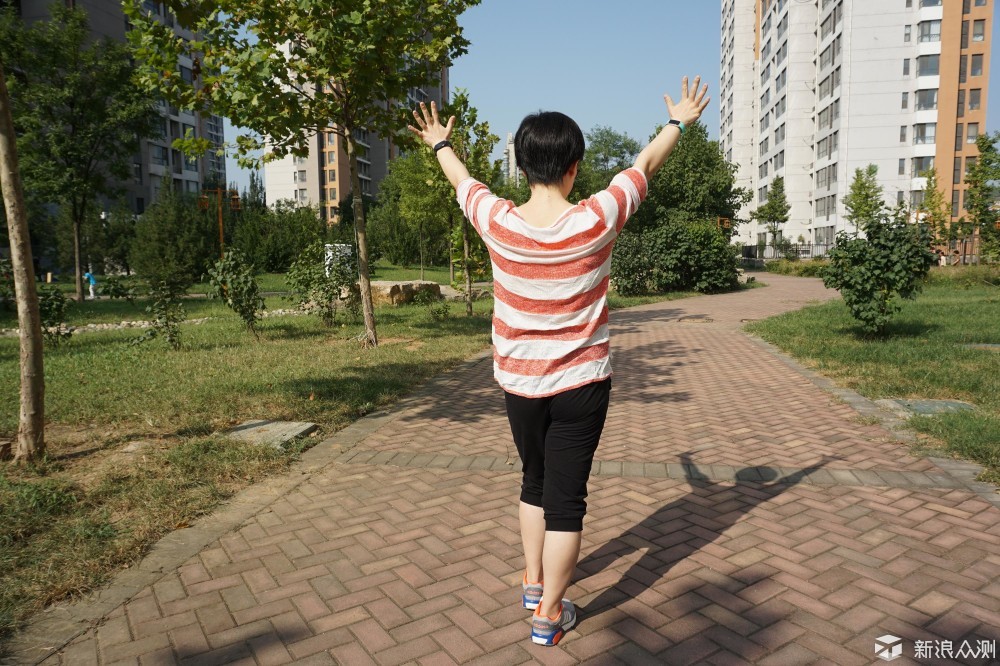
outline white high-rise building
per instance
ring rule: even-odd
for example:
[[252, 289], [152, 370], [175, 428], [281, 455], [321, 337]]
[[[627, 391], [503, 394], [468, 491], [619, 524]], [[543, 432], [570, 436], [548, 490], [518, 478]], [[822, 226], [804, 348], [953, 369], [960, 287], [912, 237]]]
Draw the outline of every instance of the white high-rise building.
[[[964, 174], [977, 158], [976, 137], [985, 130], [993, 0], [722, 0], [720, 143], [727, 158], [739, 165], [738, 184], [752, 190], [753, 198], [739, 216], [744, 219], [766, 200], [775, 176], [783, 176], [791, 212], [781, 236], [792, 242], [819, 246], [802, 254], [822, 253], [840, 230], [854, 230], [845, 218], [844, 198], [856, 169], [876, 163], [888, 205], [902, 200], [915, 205], [922, 202], [926, 179], [920, 175], [934, 166], [939, 184], [956, 220], [964, 211]], [[765, 228], [753, 221], [740, 226], [737, 239], [752, 246], [764, 240]]]

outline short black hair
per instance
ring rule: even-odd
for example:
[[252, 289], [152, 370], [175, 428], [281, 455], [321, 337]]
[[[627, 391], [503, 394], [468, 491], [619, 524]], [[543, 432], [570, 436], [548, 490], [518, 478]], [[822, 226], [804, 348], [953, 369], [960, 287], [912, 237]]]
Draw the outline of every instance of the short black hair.
[[515, 136], [514, 143], [516, 163], [525, 173], [529, 184], [544, 184], [549, 185], [559, 183], [574, 163], [583, 159], [585, 148], [584, 135], [575, 121], [563, 113], [539, 111], [524, 118]]

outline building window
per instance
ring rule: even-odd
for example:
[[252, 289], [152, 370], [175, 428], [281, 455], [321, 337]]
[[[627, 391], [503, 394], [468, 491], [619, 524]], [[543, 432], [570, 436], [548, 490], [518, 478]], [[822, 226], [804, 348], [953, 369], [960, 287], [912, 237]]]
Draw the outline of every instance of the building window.
[[971, 56], [971, 67], [970, 76], [981, 76], [983, 73], [983, 54], [975, 54]]
[[903, 60], [903, 76], [910, 76], [910, 60], [911, 59], [907, 58]]
[[901, 126], [900, 129], [900, 142], [905, 142], [907, 139], [907, 127], [905, 126]]
[[965, 162], [965, 166], [964, 175], [967, 177], [970, 172], [976, 165], [978, 161], [978, 157], [967, 157]]
[[934, 167], [934, 156], [925, 156], [912, 158], [911, 173], [912, 177], [924, 177], [925, 173]]
[[960, 195], [958, 190], [953, 190], [952, 201], [952, 207], [951, 216], [956, 218], [959, 214], [959, 197]]
[[940, 55], [936, 54], [930, 54], [917, 57], [917, 76], [935, 76], [939, 75], [939, 69]]
[[760, 144], [759, 148], [759, 152], [760, 156], [765, 155], [768, 151], [768, 146], [769, 142], [766, 136]]
[[911, 40], [911, 36], [912, 26], [910, 25], [904, 25], [904, 42], [908, 44]]
[[784, 164], [784, 158], [785, 152], [781, 151], [775, 156], [774, 161], [774, 170], [777, 171], [783, 168]]
[[904, 92], [902, 93], [901, 104], [901, 109], [905, 109], [904, 110], [908, 108], [908, 92]]
[[969, 21], [963, 21], [961, 28], [961, 48], [964, 49], [968, 48], [969, 44]]
[[900, 190], [898, 191], [897, 192], [897, 203], [900, 204], [904, 203], [904, 199], [905, 195], [904, 191]]
[[921, 123], [913, 125], [913, 144], [917, 145], [935, 143], [936, 123]]
[[987, 0], [975, 0], [975, 6], [979, 7], [980, 6], [986, 6], [987, 4]]
[[962, 179], [962, 171], [961, 167], [962, 163], [962, 159], [960, 156], [954, 158], [953, 173], [953, 184], [960, 184]]
[[937, 108], [938, 90], [936, 89], [927, 89], [925, 90], [918, 90], [916, 93], [916, 110], [931, 110]]
[[923, 190], [912, 190], [910, 194], [910, 204], [912, 208], [917, 208], [921, 206], [923, 202], [925, 194]]
[[920, 0], [920, 8], [929, 7], [941, 6], [941, 0]]
[[968, 59], [969, 58], [965, 55], [960, 56], [959, 81], [961, 83], [965, 83], [967, 79]]
[[775, 147], [779, 145], [784, 142], [786, 131], [786, 127], [783, 123], [782, 125], [776, 128], [774, 132], [774, 139]]
[[152, 144], [150, 147], [150, 155], [152, 164], [163, 166], [167, 166], [169, 158], [168, 155], [168, 148]]
[[762, 178], [766, 177], [768, 174], [769, 161], [764, 161], [759, 168], [759, 177]]
[[957, 117], [961, 118], [964, 116], [965, 104], [965, 90], [959, 90], [958, 92], [957, 113]]
[[919, 35], [918, 42], [940, 42], [941, 38], [941, 20], [932, 20], [930, 21], [924, 21], [918, 24]]
[[968, 97], [968, 108], [970, 111], [977, 110], [981, 109], [981, 89], [970, 89]]
[[905, 159], [899, 159], [898, 162], [898, 175], [905, 175]]
[[966, 142], [972, 144], [976, 143], [979, 134], [978, 127], [979, 123], [968, 123], [967, 128], [967, 137]]
[[961, 123], [956, 123], [955, 144], [955, 151], [961, 151], [962, 147], [964, 135], [963, 131], [965, 126]]

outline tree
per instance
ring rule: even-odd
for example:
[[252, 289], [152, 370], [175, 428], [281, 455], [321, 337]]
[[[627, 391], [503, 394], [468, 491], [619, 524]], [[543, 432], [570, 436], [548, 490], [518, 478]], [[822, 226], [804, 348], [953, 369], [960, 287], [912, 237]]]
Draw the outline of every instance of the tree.
[[[24, 195], [19, 168], [16, 138], [5, 74], [5, 59], [0, 52], [0, 182], [9, 239], [19, 326], [20, 362], [20, 403], [18, 435], [14, 461], [24, 463], [39, 459], [44, 455], [44, 397], [43, 342], [39, 301], [36, 287]], [[0, 447], [0, 458], [10, 457], [10, 451]]]
[[422, 150], [408, 153], [392, 162], [388, 178], [398, 181], [394, 187], [397, 198], [395, 203], [398, 223], [409, 228], [416, 241], [416, 247], [420, 269], [420, 279], [424, 280], [424, 269], [427, 262], [428, 244], [432, 242], [444, 249], [447, 241], [449, 202], [443, 195], [437, 181], [441, 170], [436, 163], [432, 164], [426, 151]]
[[1000, 212], [995, 205], [997, 200], [996, 185], [1000, 178], [1000, 154], [997, 146], [1000, 141], [1000, 132], [992, 134], [980, 134], [976, 142], [979, 152], [978, 160], [968, 171], [965, 181], [968, 186], [965, 196], [965, 204], [972, 227], [979, 232], [981, 245], [980, 254], [984, 256], [991, 256], [994, 261], [1000, 261]]
[[734, 221], [730, 233], [736, 228], [736, 214], [752, 195], [747, 189], [736, 187], [735, 178], [737, 166], [726, 161], [718, 142], [709, 140], [706, 126], [699, 121], [688, 127], [683, 138], [678, 144], [667, 161], [650, 183], [646, 200], [626, 226], [627, 230], [635, 231], [653, 226], [666, 219], [671, 211], [678, 211], [695, 218], [714, 222], [720, 217]]
[[198, 209], [191, 197], [175, 193], [172, 187], [164, 186], [160, 190], [157, 200], [149, 207], [136, 224], [135, 237], [129, 257], [131, 266], [138, 276], [150, 284], [164, 284], [173, 294], [181, 294], [204, 274], [218, 256], [218, 237], [215, 223], [208, 214]]
[[24, 179], [33, 195], [64, 207], [71, 221], [77, 300], [84, 301], [81, 261], [81, 228], [89, 214], [94, 215], [94, 199], [99, 196], [115, 196], [120, 190], [119, 184], [131, 176], [132, 157], [138, 150], [138, 137], [153, 136], [159, 123], [154, 97], [136, 84], [130, 53], [125, 45], [108, 39], [93, 40], [85, 11], [55, 4], [50, 21], [40, 21], [27, 28], [9, 11], [0, 13], [0, 50], [14, 72], [11, 87], [15, 127], [18, 131]]
[[951, 230], [951, 215], [950, 206], [945, 200], [943, 192], [939, 189], [936, 169], [932, 168], [920, 174], [926, 178], [926, 183], [922, 202], [917, 208], [916, 213], [918, 221], [927, 226], [933, 242], [941, 243], [954, 236]]
[[580, 191], [580, 197], [571, 197], [571, 201], [585, 198], [607, 187], [613, 177], [618, 173], [632, 166], [641, 148], [637, 141], [624, 133], [620, 133], [607, 126], [596, 126], [586, 133], [587, 146], [574, 189]]
[[786, 196], [783, 176], [777, 176], [772, 181], [769, 189], [767, 202], [760, 206], [751, 214], [752, 218], [763, 224], [771, 235], [773, 247], [779, 248], [779, 237], [782, 225], [788, 222], [790, 209]]
[[871, 164], [864, 170], [858, 168], [845, 201], [848, 220], [865, 235], [840, 232], [836, 246], [829, 253], [830, 265], [823, 274], [824, 285], [840, 291], [846, 305], [868, 334], [884, 334], [892, 316], [901, 308], [900, 299], [914, 299], [921, 289], [922, 281], [933, 264], [936, 256], [930, 250], [930, 233], [924, 226], [909, 223], [909, 213], [902, 204], [894, 211], [887, 210], [882, 197], [882, 188], [877, 181], [877, 166]]
[[[198, 3], [175, 0], [165, 1], [181, 26], [194, 32], [191, 41], [177, 39], [173, 29], [148, 14], [142, 0], [125, 0], [125, 11], [136, 28], [129, 35], [141, 62], [141, 79], [183, 108], [213, 112], [248, 130], [236, 140], [242, 165], [256, 163], [252, 151], [263, 150], [265, 162], [288, 154], [305, 155], [310, 137], [322, 132], [335, 132], [345, 141], [350, 165], [359, 272], [367, 345], [378, 345], [369, 277], [367, 238], [355, 132], [366, 130], [391, 138], [406, 127], [406, 118], [399, 105], [413, 88], [430, 83], [469, 45], [456, 18], [480, 0], [318, 0], [292, 3], [269, 0], [214, 0]], [[197, 81], [186, 82], [177, 68], [182, 53], [196, 61]], [[194, 139], [177, 143], [190, 153], [207, 150], [207, 141]]]

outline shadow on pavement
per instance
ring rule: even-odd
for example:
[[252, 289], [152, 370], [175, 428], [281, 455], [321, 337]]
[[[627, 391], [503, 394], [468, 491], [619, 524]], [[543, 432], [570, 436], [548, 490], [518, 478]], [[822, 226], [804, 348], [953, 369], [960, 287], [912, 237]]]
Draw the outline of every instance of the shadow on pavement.
[[[766, 502], [835, 458], [825, 456], [819, 463], [790, 475], [778, 478], [778, 472], [768, 467], [745, 468], [736, 472], [736, 484], [714, 482], [702, 475], [692, 463], [689, 452], [680, 455], [687, 480], [692, 487], [689, 494], [663, 505], [654, 513], [585, 557], [578, 565], [576, 580], [597, 574], [622, 557], [645, 547], [642, 557], [627, 570], [618, 581], [580, 609], [580, 620], [582, 624], [651, 588], [663, 579], [674, 566], [716, 539], [759, 504]], [[724, 590], [729, 596], [759, 581], [752, 577], [741, 582], [738, 574], [730, 577], [734, 583]], [[705, 598], [688, 591], [683, 596], [691, 598], [691, 610], [710, 603]], [[714, 505], [716, 510], [711, 517], [706, 514], [705, 505]], [[733, 505], [730, 510], [724, 511], [726, 503]]]

